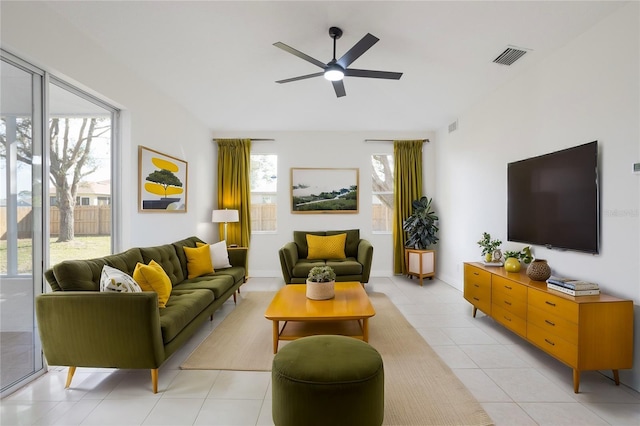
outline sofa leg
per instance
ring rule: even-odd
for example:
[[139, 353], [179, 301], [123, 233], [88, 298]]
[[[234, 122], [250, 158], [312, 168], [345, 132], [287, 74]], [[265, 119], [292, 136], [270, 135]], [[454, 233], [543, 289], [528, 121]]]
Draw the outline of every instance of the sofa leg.
[[153, 393], [157, 393], [158, 385], [158, 370], [157, 368], [155, 369], [151, 369], [151, 377], [152, 381]]
[[236, 294], [234, 291], [233, 296], [234, 304], [236, 304]]
[[68, 369], [67, 379], [66, 381], [65, 388], [69, 388], [74, 374], [76, 370], [76, 367], [74, 366], [70, 366]]

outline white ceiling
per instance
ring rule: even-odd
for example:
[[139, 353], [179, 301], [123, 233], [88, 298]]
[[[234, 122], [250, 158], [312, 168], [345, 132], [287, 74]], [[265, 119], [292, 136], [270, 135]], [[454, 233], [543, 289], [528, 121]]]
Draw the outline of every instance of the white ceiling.
[[[112, 57], [166, 94], [216, 131], [289, 130], [334, 130], [424, 131], [446, 126], [484, 96], [537, 64], [625, 3], [614, 1], [470, 1], [424, 1], [286, 2], [152, 1], [54, 2], [47, 5], [96, 42]], [[404, 72], [400, 81], [346, 77], [344, 81], [347, 97], [337, 98], [330, 83], [320, 77], [285, 84], [275, 84], [277, 80], [318, 72], [319, 68], [273, 46], [278, 40], [326, 63], [332, 58], [332, 41], [328, 34], [329, 26], [338, 26], [345, 32], [337, 46], [338, 58], [369, 32], [381, 40], [351, 65], [355, 68]], [[533, 50], [510, 67], [491, 63], [509, 44]]]

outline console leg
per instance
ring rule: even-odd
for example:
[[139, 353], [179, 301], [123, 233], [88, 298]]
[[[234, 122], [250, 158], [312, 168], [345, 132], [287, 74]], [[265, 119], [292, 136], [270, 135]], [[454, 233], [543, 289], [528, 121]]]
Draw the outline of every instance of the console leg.
[[579, 393], [580, 375], [580, 371], [577, 369], [573, 369], [573, 377], [574, 393]]
[[475, 318], [476, 317], [477, 307], [473, 306], [473, 311], [472, 316]]
[[616, 385], [619, 386], [620, 382], [619, 377], [619, 370], [617, 369], [613, 369], [615, 370], [612, 370], [614, 376], [614, 380]]

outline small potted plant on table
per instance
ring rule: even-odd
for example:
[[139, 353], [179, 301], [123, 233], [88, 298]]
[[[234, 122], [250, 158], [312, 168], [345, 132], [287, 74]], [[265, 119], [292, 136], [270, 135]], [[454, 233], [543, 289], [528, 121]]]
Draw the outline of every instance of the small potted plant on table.
[[312, 268], [309, 272], [306, 284], [306, 297], [313, 300], [326, 300], [335, 297], [335, 281], [336, 275], [333, 269], [329, 266], [317, 266]]
[[482, 254], [484, 258], [485, 263], [492, 263], [501, 266], [502, 253], [500, 249], [502, 242], [498, 239], [491, 239], [491, 235], [487, 232], [483, 232], [483, 238], [476, 243], [482, 248]]

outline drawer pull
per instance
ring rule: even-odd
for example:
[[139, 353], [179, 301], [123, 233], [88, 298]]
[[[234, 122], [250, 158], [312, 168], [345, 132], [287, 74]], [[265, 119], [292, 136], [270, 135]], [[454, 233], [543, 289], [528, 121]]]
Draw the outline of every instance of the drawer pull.
[[511, 286], [507, 286], [505, 285], [504, 287], [509, 290], [512, 290], [512, 287]]
[[480, 274], [477, 272], [473, 272], [474, 275], [478, 276]]
[[553, 326], [557, 325], [551, 321], [545, 319], [545, 323], [546, 323], [552, 326]]
[[474, 284], [475, 287], [479, 288], [480, 286], [478, 284]]
[[557, 305], [554, 303], [549, 301], [545, 301], [545, 303], [551, 306], [555, 307]]
[[511, 318], [510, 318], [506, 316], [504, 316], [504, 320], [505, 319], [510, 322], [512, 321]]
[[476, 297], [473, 297], [474, 300], [479, 301], [480, 301], [480, 299]]
[[544, 341], [553, 346], [555, 346], [555, 343], [545, 338]]
[[512, 304], [512, 303], [508, 301], [504, 301], [505, 304], [509, 306], [513, 305]]

